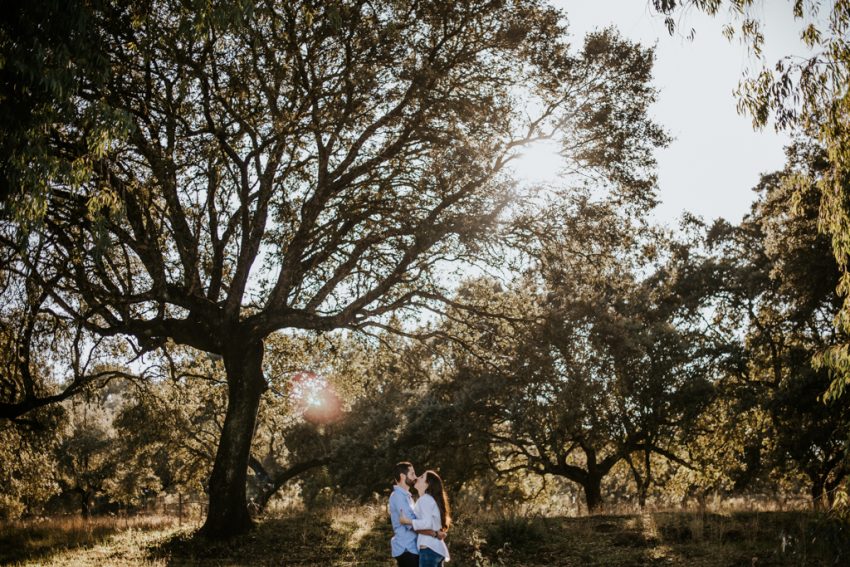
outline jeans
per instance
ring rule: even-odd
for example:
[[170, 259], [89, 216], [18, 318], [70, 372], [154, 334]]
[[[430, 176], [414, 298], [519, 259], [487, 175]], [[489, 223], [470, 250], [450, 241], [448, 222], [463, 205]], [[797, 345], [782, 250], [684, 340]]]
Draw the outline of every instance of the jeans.
[[419, 556], [408, 551], [405, 551], [402, 555], [395, 557], [398, 567], [418, 567], [419, 563]]
[[419, 553], [419, 567], [440, 567], [443, 563], [444, 557], [429, 548], [420, 548]]

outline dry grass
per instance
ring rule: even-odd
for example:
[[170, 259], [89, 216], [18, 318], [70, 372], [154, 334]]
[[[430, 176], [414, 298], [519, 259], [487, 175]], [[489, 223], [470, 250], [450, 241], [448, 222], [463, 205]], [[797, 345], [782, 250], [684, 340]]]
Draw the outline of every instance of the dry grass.
[[[850, 538], [847, 525], [822, 515], [802, 511], [705, 513], [672, 511], [641, 514], [598, 515], [582, 517], [542, 517], [524, 513], [498, 515], [466, 512], [458, 516], [448, 540], [452, 554], [451, 567], [536, 566], [595, 566], [678, 565], [690, 567], [713, 566], [809, 566], [850, 564]], [[254, 532], [227, 542], [209, 542], [192, 537], [192, 527], [180, 527], [168, 519], [104, 520], [86, 523], [79, 520], [64, 520], [0, 529], [0, 561], [31, 565], [138, 565], [161, 566], [183, 565], [208, 566], [254, 565], [345, 566], [391, 566], [388, 542], [392, 533], [381, 506], [339, 506], [321, 511], [293, 513], [261, 521]], [[11, 543], [18, 550], [10, 555], [7, 548]]]
[[[143, 552], [148, 542], [172, 537], [178, 527], [176, 518], [157, 516], [143, 516], [131, 518], [104, 517], [87, 519], [76, 516], [67, 516], [39, 521], [19, 522], [0, 526], [0, 565], [96, 565], [100, 567], [122, 564], [127, 565], [145, 565], [145, 558], [138, 552]], [[115, 560], [119, 556], [127, 556], [126, 561]], [[184, 529], [188, 531], [193, 528], [187, 525]]]

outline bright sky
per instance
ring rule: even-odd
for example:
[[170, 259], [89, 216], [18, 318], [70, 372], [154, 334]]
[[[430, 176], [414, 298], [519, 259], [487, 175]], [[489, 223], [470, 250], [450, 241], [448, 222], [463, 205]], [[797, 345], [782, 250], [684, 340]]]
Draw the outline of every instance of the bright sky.
[[[672, 37], [668, 35], [662, 17], [650, 9], [648, 0], [551, 0], [566, 12], [575, 44], [580, 44], [585, 32], [613, 24], [625, 37], [649, 45], [657, 44], [654, 82], [660, 93], [652, 111], [653, 117], [675, 138], [670, 146], [658, 152], [660, 204], [654, 213], [658, 221], [675, 227], [683, 211], [690, 211], [709, 220], [720, 216], [736, 223], [748, 212], [760, 174], [780, 169], [784, 163], [783, 148], [790, 139], [784, 134], [777, 134], [771, 127], [759, 132], [753, 131], [749, 117], [737, 114], [733, 92], [747, 66], [755, 68], [757, 64], [737, 40], [728, 41], [720, 32], [727, 19], [724, 13], [713, 19], [693, 9], [678, 19], [680, 30]], [[808, 52], [799, 40], [798, 24], [793, 20], [790, 0], [764, 0], [758, 11], [764, 26], [766, 59], [771, 65], [786, 54], [803, 55]], [[559, 168], [551, 146], [540, 146], [527, 153], [517, 166], [518, 175], [534, 181], [553, 181]], [[692, 42], [684, 37], [692, 27], [697, 31]]]

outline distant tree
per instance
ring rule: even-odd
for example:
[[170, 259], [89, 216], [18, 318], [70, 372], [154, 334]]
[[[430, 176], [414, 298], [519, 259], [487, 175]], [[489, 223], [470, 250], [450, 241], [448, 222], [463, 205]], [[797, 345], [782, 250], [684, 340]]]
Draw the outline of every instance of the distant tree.
[[85, 518], [93, 513], [96, 497], [104, 496], [107, 483], [115, 477], [118, 461], [116, 450], [117, 437], [111, 425], [111, 415], [101, 406], [87, 403], [81, 399], [72, 405], [69, 426], [58, 448], [58, 468], [60, 483], [64, 491], [79, 495], [80, 511]]
[[[761, 51], [765, 38], [759, 11], [760, 3], [750, 0], [652, 0], [653, 7], [668, 16], [666, 22], [671, 34], [677, 25], [674, 15], [692, 7], [713, 15], [726, 6], [731, 16], [723, 31], [730, 39], [737, 36], [750, 46], [763, 65], [754, 77], [745, 74], [738, 89], [739, 109], [752, 116], [754, 126], [760, 128], [773, 119], [777, 127], [791, 130], [821, 146], [824, 151], [821, 167], [807, 172], [808, 179], [797, 179], [803, 192], [815, 187], [819, 196], [819, 227], [831, 236], [832, 250], [842, 274], [839, 287], [844, 303], [836, 324], [844, 336], [850, 335], [850, 208], [850, 88], [850, 0], [797, 0], [789, 3], [789, 8], [801, 26], [800, 39], [814, 51], [810, 57], [788, 56], [775, 63], [765, 61]], [[829, 391], [829, 397], [840, 396], [850, 382], [850, 349], [845, 342], [833, 346], [818, 356], [815, 361], [830, 368], [835, 375]]]
[[83, 517], [96, 513], [100, 504], [116, 504], [131, 508], [140, 504], [144, 497], [158, 493], [163, 486], [153, 461], [141, 442], [137, 432], [122, 430], [119, 423], [125, 408], [132, 403], [138, 390], [129, 380], [112, 381], [107, 387], [87, 396], [80, 396], [67, 403], [69, 419], [56, 448], [56, 457], [58, 478], [64, 492], [78, 495]]
[[[566, 226], [582, 225], [582, 231], [561, 233], [544, 251], [539, 264], [516, 290], [498, 291], [484, 283], [467, 291], [478, 295], [481, 308], [495, 301], [508, 302], [517, 316], [531, 322], [506, 327], [504, 323], [484, 324], [471, 334], [469, 342], [480, 346], [475, 357], [457, 350], [454, 379], [424, 401], [452, 414], [457, 436], [486, 439], [490, 466], [501, 474], [519, 471], [563, 477], [583, 487], [588, 510], [596, 510], [603, 502], [602, 481], [617, 465], [626, 463], [641, 451], [687, 465], [677, 449], [681, 433], [712, 397], [712, 385], [706, 374], [702, 338], [699, 330], [686, 324], [689, 313], [675, 291], [676, 275], [664, 269], [664, 243], [647, 230], [641, 238], [630, 221], [604, 206], [584, 203], [578, 210], [580, 221], [567, 222]], [[632, 463], [641, 501], [645, 500], [652, 470]]]
[[114, 426], [125, 442], [123, 459], [128, 468], [150, 469], [157, 478], [161, 490], [169, 492], [183, 491], [200, 493], [204, 491], [214, 459], [216, 446], [226, 405], [224, 382], [201, 374], [192, 374], [182, 367], [173, 378], [167, 378], [137, 390], [114, 417]]
[[[286, 453], [283, 463], [302, 463], [295, 466], [287, 465], [290, 470], [318, 462], [324, 470], [307, 473], [306, 497], [328, 488], [347, 497], [369, 501], [376, 495], [387, 495], [392, 485], [392, 464], [409, 459], [419, 469], [437, 468], [452, 491], [456, 491], [477, 478], [486, 466], [485, 445], [475, 445], [466, 438], [458, 442], [455, 429], [459, 426], [452, 411], [435, 412], [434, 396], [451, 367], [445, 364], [442, 345], [432, 340], [419, 341], [385, 332], [379, 332], [367, 337], [334, 339], [334, 353], [326, 353], [322, 360], [331, 364], [323, 371], [329, 382], [347, 387], [339, 393], [344, 401], [344, 410], [335, 421], [327, 423], [311, 422], [301, 415], [285, 417], [279, 410], [273, 414], [289, 422], [279, 440]], [[256, 443], [259, 455], [267, 435], [262, 417]], [[410, 329], [410, 335], [436, 337], [440, 333], [435, 329]]]
[[[227, 376], [228, 405], [210, 481], [210, 506], [203, 533], [214, 538], [233, 535], [250, 528], [245, 489], [251, 442], [261, 395], [268, 386], [263, 374], [264, 339], [279, 329], [328, 330], [386, 324], [388, 314], [445, 296], [447, 285], [434, 272], [447, 259], [475, 258], [511, 197], [505, 167], [520, 148], [543, 137], [559, 139], [569, 164], [586, 178], [595, 177], [624, 199], [652, 200], [652, 148], [667, 139], [645, 114], [655, 95], [649, 84], [653, 53], [605, 31], [592, 34], [577, 51], [570, 50], [560, 13], [535, 0], [505, 4], [488, 2], [334, 2], [210, 3], [190, 10], [180, 2], [152, 0], [143, 3], [96, 6], [91, 13], [110, 74], [103, 83], [86, 82], [73, 99], [79, 111], [56, 127], [90, 141], [109, 140], [92, 160], [92, 180], [52, 193], [43, 222], [33, 229], [46, 245], [38, 253], [19, 256], [20, 271], [48, 293], [51, 310], [67, 315], [88, 331], [105, 336], [130, 336], [142, 352], [156, 349], [168, 340], [221, 356]], [[22, 225], [4, 225], [3, 246], [18, 247]], [[91, 107], [113, 117], [107, 130], [81, 112]]]
[[833, 498], [834, 490], [850, 471], [846, 457], [850, 413], [842, 403], [824, 403], [822, 397], [830, 382], [828, 370], [814, 368], [811, 359], [831, 346], [848, 340], [831, 325], [842, 306], [835, 288], [841, 274], [831, 250], [828, 237], [817, 232], [820, 198], [813, 182], [807, 189], [800, 186], [800, 176], [810, 180], [826, 162], [821, 149], [812, 146], [796, 145], [789, 148], [789, 166], [783, 171], [763, 177], [757, 189], [760, 195], [751, 212], [738, 227], [719, 222], [708, 233], [717, 256], [710, 262], [717, 312], [727, 318], [727, 331], [734, 341], [743, 337], [741, 364], [730, 373], [732, 391], [744, 404], [763, 412], [770, 425], [769, 438], [755, 439], [753, 458], [758, 468], [804, 474], [809, 480], [813, 503], [818, 507], [825, 497]]
[[4, 463], [0, 470], [0, 521], [14, 521], [23, 516], [31, 516], [41, 514], [45, 503], [61, 490], [55, 473], [56, 465], [56, 447], [60, 439], [59, 433], [67, 419], [67, 413], [60, 405], [34, 410], [25, 422], [16, 422], [9, 420], [0, 420], [0, 459]]

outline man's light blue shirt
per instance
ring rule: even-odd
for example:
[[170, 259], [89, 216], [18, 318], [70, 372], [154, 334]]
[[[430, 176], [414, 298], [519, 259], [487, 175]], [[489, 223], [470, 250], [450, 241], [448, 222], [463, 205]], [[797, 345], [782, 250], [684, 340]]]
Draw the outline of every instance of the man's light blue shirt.
[[410, 519], [414, 519], [415, 515], [413, 511], [414, 502], [411, 494], [400, 487], [395, 485], [389, 499], [389, 511], [394, 533], [391, 543], [392, 556], [397, 557], [401, 555], [406, 551], [418, 555], [417, 539], [417, 535], [411, 526], [401, 524], [399, 520], [401, 511], [403, 511], [405, 516]]

